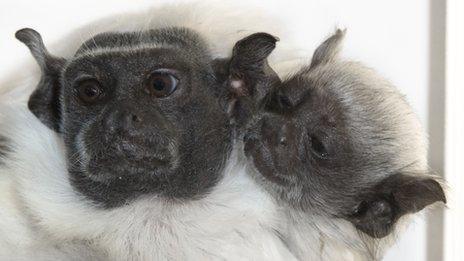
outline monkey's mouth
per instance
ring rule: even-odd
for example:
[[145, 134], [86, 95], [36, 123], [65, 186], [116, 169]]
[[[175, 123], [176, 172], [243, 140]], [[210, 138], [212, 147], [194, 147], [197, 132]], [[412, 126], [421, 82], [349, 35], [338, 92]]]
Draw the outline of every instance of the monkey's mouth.
[[93, 156], [89, 165], [91, 167], [96, 167], [105, 166], [113, 168], [118, 168], [122, 169], [127, 168], [129, 169], [138, 168], [152, 169], [157, 168], [168, 167], [171, 161], [164, 156], [158, 155], [154, 155], [142, 157], [135, 157], [131, 155], [108, 155], [104, 156]]
[[247, 158], [252, 161], [254, 166], [260, 175], [267, 180], [273, 183], [283, 186], [288, 186], [290, 181], [280, 175], [278, 170], [274, 164], [272, 155], [267, 146], [266, 142], [261, 139], [259, 135], [254, 132], [247, 132], [244, 137], [244, 151]]
[[81, 170], [91, 178], [97, 181], [101, 181], [110, 180], [114, 178], [128, 177], [145, 178], [155, 175], [167, 174], [175, 168], [175, 162], [176, 150], [174, 145], [169, 146], [169, 143], [165, 146], [149, 141], [131, 139], [131, 140], [115, 137], [107, 142], [104, 140], [97, 146], [81, 148], [81, 152], [83, 160], [79, 162]]
[[172, 165], [170, 161], [155, 157], [135, 159], [128, 156], [107, 155], [107, 156], [92, 157], [83, 171], [91, 178], [97, 181], [101, 181], [110, 180], [115, 178], [130, 177], [140, 179], [148, 178], [154, 176], [160, 175], [162, 173], [166, 173], [170, 171]]

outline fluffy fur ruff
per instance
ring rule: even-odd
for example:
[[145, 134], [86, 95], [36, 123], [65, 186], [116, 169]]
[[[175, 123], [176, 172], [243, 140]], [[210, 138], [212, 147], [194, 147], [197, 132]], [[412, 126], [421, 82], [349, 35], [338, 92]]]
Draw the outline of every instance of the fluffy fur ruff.
[[33, 249], [32, 254], [36, 255], [37, 251], [44, 256], [44, 260], [71, 252], [75, 258], [80, 258], [83, 247], [86, 251], [92, 248], [99, 251], [109, 260], [214, 260], [219, 259], [242, 260], [293, 260], [292, 255], [275, 232], [282, 222], [277, 218], [278, 207], [268, 195], [257, 187], [244, 170], [244, 165], [236, 153], [231, 156], [225, 170], [225, 177], [210, 194], [203, 199], [191, 202], [167, 202], [154, 196], [148, 196], [123, 207], [110, 210], [99, 209], [72, 189], [68, 179], [62, 142], [58, 136], [44, 126], [29, 112], [20, 108], [2, 108], [2, 122], [1, 133], [8, 138], [13, 149], [1, 169], [2, 185], [6, 187], [1, 198], [6, 201], [4, 206], [10, 213], [2, 213], [2, 235], [7, 236], [1, 246], [2, 252], [14, 246], [20, 249]]

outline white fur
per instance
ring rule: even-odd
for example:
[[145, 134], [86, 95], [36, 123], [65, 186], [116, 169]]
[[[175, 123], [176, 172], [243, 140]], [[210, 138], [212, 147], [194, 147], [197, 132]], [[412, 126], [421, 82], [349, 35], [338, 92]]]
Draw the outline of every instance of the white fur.
[[[74, 240], [90, 242], [98, 249], [105, 251], [108, 255], [109, 260], [208, 260], [217, 259], [240, 260], [293, 260], [292, 256], [274, 232], [282, 222], [276, 218], [278, 209], [271, 198], [258, 187], [244, 171], [244, 165], [235, 153], [231, 157], [225, 171], [225, 177], [206, 198], [190, 202], [170, 202], [154, 196], [148, 196], [126, 206], [110, 210], [103, 210], [96, 207], [73, 190], [68, 179], [62, 142], [58, 136], [39, 122], [31, 113], [22, 108], [11, 108], [2, 108], [3, 115], [1, 133], [14, 141], [13, 146], [20, 149], [10, 155], [5, 167], [1, 168], [0, 176], [14, 178], [16, 193], [4, 197], [11, 199], [18, 196], [18, 203], [6, 206], [12, 211], [23, 211], [34, 226], [19, 224], [11, 231], [4, 231], [6, 235], [17, 235], [18, 239], [13, 238], [8, 240], [19, 242], [25, 239], [34, 241], [33, 231], [36, 225], [45, 239], [51, 242], [65, 242]], [[35, 247], [34, 242], [28, 242], [28, 245]], [[23, 235], [15, 234], [23, 229]], [[19, 217], [25, 218], [17, 213], [11, 213]], [[9, 224], [3, 224], [2, 228], [6, 228]]]
[[[38, 80], [39, 74], [30, 63], [32, 75], [28, 79], [12, 77], [10, 81], [0, 86], [0, 103], [11, 104], [0, 109], [0, 134], [12, 140], [16, 149], [0, 169], [0, 260], [69, 260], [70, 255], [77, 260], [93, 260], [99, 258], [114, 260], [293, 260], [296, 256], [304, 260], [350, 260], [379, 258], [381, 253], [372, 257], [371, 248], [363, 239], [347, 221], [329, 219], [325, 217], [308, 217], [297, 212], [280, 208], [248, 175], [239, 143], [227, 164], [223, 179], [208, 196], [202, 199], [190, 202], [169, 202], [153, 196], [144, 197], [128, 205], [110, 210], [99, 209], [73, 190], [68, 179], [62, 141], [58, 136], [43, 125], [25, 109], [25, 102]], [[194, 4], [182, 4], [153, 9], [141, 14], [132, 14], [100, 20], [72, 33], [55, 46], [49, 48], [51, 53], [67, 57], [71, 56], [82, 42], [98, 32], [139, 30], [169, 26], [186, 26], [199, 32], [208, 42], [214, 55], [218, 57], [227, 56], [236, 41], [253, 32], [264, 31], [277, 35], [281, 40], [270, 60], [271, 66], [282, 76], [298, 68], [301, 63], [309, 60], [308, 52], [303, 51], [275, 26], [278, 21], [242, 7], [202, 1]], [[283, 243], [277, 230], [286, 235], [288, 246]]]

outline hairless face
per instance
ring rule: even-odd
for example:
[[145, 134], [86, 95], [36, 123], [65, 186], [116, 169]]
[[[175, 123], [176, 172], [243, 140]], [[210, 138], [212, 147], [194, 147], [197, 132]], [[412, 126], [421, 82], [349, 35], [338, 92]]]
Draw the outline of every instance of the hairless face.
[[422, 174], [427, 174], [425, 142], [417, 119], [403, 97], [386, 81], [379, 77], [371, 70], [358, 63], [342, 61], [337, 57], [339, 46], [345, 33], [339, 30], [317, 48], [310, 64], [274, 88], [261, 103], [261, 108], [249, 123], [245, 138], [245, 151], [258, 173], [257, 180], [282, 202], [298, 209], [321, 215], [326, 215], [351, 221], [358, 229], [373, 237], [382, 237], [389, 234], [398, 218], [405, 214], [415, 212], [437, 201], [446, 201], [443, 190], [438, 182]]
[[264, 61], [275, 47], [276, 39], [270, 35], [263, 33], [254, 34], [238, 42], [230, 59], [215, 60], [211, 58], [205, 43], [196, 33], [184, 28], [168, 28], [141, 32], [111, 33], [99, 34], [83, 44], [72, 58], [66, 59], [54, 57], [48, 53], [39, 34], [31, 29], [24, 29], [17, 32], [16, 37], [28, 46], [43, 71], [41, 81], [29, 101], [29, 108], [43, 123], [62, 135], [65, 143], [71, 183], [77, 191], [104, 207], [115, 207], [144, 194], [153, 194], [172, 199], [195, 199], [207, 193], [220, 179], [224, 163], [230, 152], [233, 138], [230, 120], [231, 112], [241, 108], [233, 102], [235, 96], [224, 85], [232, 84], [245, 90], [268, 84]]

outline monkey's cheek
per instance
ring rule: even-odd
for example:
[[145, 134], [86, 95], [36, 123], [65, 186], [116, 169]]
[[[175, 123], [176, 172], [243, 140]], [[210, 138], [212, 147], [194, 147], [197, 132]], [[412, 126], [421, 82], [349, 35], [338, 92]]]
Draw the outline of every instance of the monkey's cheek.
[[244, 150], [246, 157], [252, 158], [254, 153], [255, 153], [258, 141], [255, 139], [245, 138], [244, 141]]
[[255, 143], [253, 148], [248, 151], [247, 157], [252, 161], [254, 166], [261, 176], [266, 180], [272, 183], [277, 184], [281, 186], [287, 186], [288, 182], [285, 178], [279, 175], [279, 172], [273, 162], [272, 157], [269, 153], [264, 144], [260, 143]]

